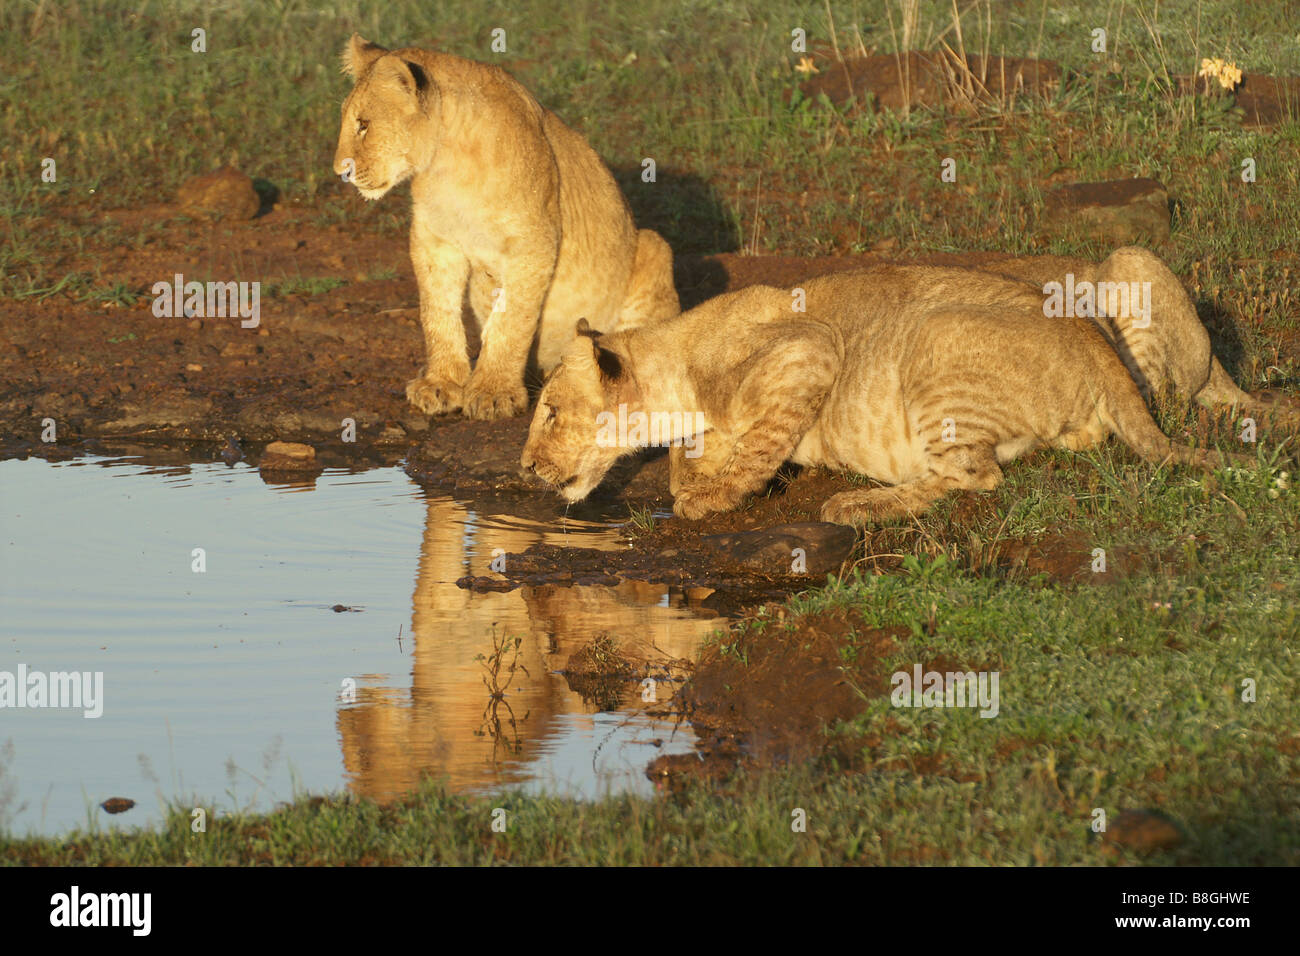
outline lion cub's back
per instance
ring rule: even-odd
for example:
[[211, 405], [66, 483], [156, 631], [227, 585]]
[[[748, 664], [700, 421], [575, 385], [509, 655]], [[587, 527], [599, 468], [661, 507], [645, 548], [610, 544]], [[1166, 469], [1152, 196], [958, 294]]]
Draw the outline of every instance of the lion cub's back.
[[543, 369], [554, 364], [572, 337], [575, 320], [584, 317], [598, 332], [615, 329], [628, 288], [636, 259], [637, 233], [630, 209], [610, 171], [583, 135], [567, 126], [559, 117], [547, 110], [543, 119], [544, 133], [554, 155], [559, 177], [559, 227], [561, 239], [554, 280], [542, 313], [538, 357]]
[[[815, 425], [798, 448], [796, 460], [850, 470], [895, 484], [916, 479], [926, 473], [928, 432], [946, 419], [985, 424], [1021, 400], [1014, 395], [1029, 363], [1060, 364], [1061, 354], [1033, 356], [1035, 338], [1042, 333], [1040, 293], [1025, 282], [962, 268], [883, 266], [811, 281], [807, 286], [809, 312], [838, 327], [844, 343], [843, 367]], [[1013, 414], [1012, 431], [1024, 422]]]

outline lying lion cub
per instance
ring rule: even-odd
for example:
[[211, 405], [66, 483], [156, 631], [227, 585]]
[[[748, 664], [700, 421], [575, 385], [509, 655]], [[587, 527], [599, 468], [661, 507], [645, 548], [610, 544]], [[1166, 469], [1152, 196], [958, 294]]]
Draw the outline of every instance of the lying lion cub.
[[[673, 283], [671, 249], [654, 231], [636, 229], [626, 203], [608, 170], [582, 136], [570, 129], [503, 70], [450, 55], [409, 48], [391, 52], [354, 34], [343, 52], [344, 70], [356, 83], [345, 102], [334, 170], [350, 177], [365, 198], [373, 200], [410, 178], [413, 204], [410, 252], [418, 285], [427, 364], [423, 374], [406, 385], [409, 402], [429, 415], [461, 409], [470, 417], [488, 419], [516, 414], [528, 406], [523, 377], [532, 346], [542, 369], [553, 367], [572, 336], [572, 317], [586, 315], [597, 329], [610, 330], [675, 316], [681, 310]], [[468, 289], [469, 304], [481, 331], [482, 348], [471, 374], [461, 310]]]
[[[573, 502], [587, 496], [619, 457], [648, 443], [671, 444], [671, 486], [676, 514], [690, 519], [736, 507], [746, 494], [761, 490], [785, 461], [857, 472], [894, 486], [839, 493], [822, 506], [823, 520], [856, 525], [919, 512], [953, 489], [992, 489], [1003, 480], [1000, 466], [1040, 446], [1083, 449], [1114, 433], [1145, 460], [1214, 467], [1230, 457], [1171, 443], [1152, 420], [1134, 376], [1147, 387], [1169, 384], [1189, 399], [1244, 404], [1249, 401], [1211, 356], [1208, 338], [1178, 281], [1158, 259], [1141, 249], [1121, 249], [1100, 265], [1080, 263], [1086, 281], [1148, 281], [1142, 303], [1104, 318], [1045, 317], [1043, 286], [975, 269], [884, 266], [807, 281], [805, 311], [796, 311], [801, 291], [758, 286], [723, 295], [661, 325], [601, 336], [583, 327], [541, 393], [521, 462]], [[1131, 376], [1119, 352], [1134, 365]]]

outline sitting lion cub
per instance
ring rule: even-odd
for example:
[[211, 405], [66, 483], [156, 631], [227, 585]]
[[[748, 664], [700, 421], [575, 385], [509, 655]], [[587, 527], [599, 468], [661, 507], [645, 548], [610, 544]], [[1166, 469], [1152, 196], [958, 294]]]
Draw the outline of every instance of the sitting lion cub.
[[[406, 384], [408, 401], [429, 415], [461, 409], [470, 417], [488, 419], [512, 415], [527, 408], [524, 371], [535, 343], [537, 362], [544, 370], [554, 366], [572, 335], [574, 316], [587, 316], [598, 330], [622, 329], [676, 315], [680, 309], [673, 282], [671, 249], [654, 231], [636, 229], [626, 203], [607, 168], [583, 138], [548, 111], [503, 70], [450, 55], [409, 48], [390, 52], [354, 34], [342, 53], [344, 70], [356, 83], [345, 102], [334, 170], [350, 177], [365, 198], [375, 200], [406, 179], [412, 180], [413, 209], [410, 251], [418, 286], [427, 364], [422, 376]], [[481, 331], [481, 349], [471, 374], [462, 310], [467, 288], [470, 307]]]
[[[797, 311], [801, 291], [758, 286], [720, 296], [664, 324], [602, 336], [583, 327], [541, 393], [521, 462], [572, 501], [585, 498], [619, 457], [648, 444], [669, 444], [675, 513], [688, 519], [735, 508], [747, 494], [761, 490], [785, 461], [855, 472], [894, 486], [839, 493], [822, 506], [823, 520], [856, 525], [919, 512], [953, 489], [992, 489], [1003, 480], [1000, 466], [1040, 446], [1083, 449], [1114, 433], [1145, 460], [1211, 467], [1243, 458], [1174, 444], [1155, 426], [1134, 376], [1141, 373], [1144, 387], [1167, 384], [1205, 402], [1249, 403], [1211, 355], [1208, 337], [1184, 291], [1161, 261], [1142, 249], [1121, 249], [1099, 266], [1084, 262], [1085, 281], [1148, 282], [1133, 310], [1097, 318], [1045, 315], [1045, 289], [1015, 277], [971, 269], [885, 266], [811, 280], [802, 287], [807, 311]], [[1127, 369], [1120, 351], [1132, 357], [1134, 374]]]

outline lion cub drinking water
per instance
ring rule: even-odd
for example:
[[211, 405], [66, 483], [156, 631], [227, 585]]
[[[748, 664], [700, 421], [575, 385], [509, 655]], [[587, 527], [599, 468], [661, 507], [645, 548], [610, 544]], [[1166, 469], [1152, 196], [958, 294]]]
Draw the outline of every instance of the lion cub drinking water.
[[[533, 346], [541, 369], [553, 367], [573, 334], [573, 316], [587, 316], [595, 328], [610, 331], [677, 315], [680, 309], [673, 282], [671, 249], [654, 231], [636, 229], [626, 203], [607, 168], [583, 138], [547, 110], [503, 70], [450, 55], [409, 48], [391, 52], [354, 34], [343, 53], [344, 70], [356, 83], [345, 102], [334, 170], [348, 175], [366, 199], [376, 200], [401, 182], [411, 179], [413, 206], [410, 252], [418, 285], [427, 367], [405, 390], [411, 404], [430, 415], [462, 409], [469, 417], [488, 419], [516, 414], [528, 406], [523, 376]], [[467, 292], [470, 306], [481, 331], [481, 351], [471, 373], [461, 309]]]
[[1207, 402], [1247, 400], [1212, 358], [1207, 337], [1178, 282], [1159, 260], [1143, 250], [1122, 249], [1093, 271], [1095, 275], [1146, 279], [1156, 308], [1146, 324], [1129, 316], [1045, 318], [1043, 288], [1016, 278], [972, 269], [886, 266], [807, 281], [805, 311], [795, 311], [800, 291], [758, 286], [720, 296], [666, 323], [604, 336], [583, 327], [540, 395], [521, 462], [572, 501], [586, 497], [618, 458], [650, 442], [669, 444], [674, 511], [687, 519], [736, 507], [747, 494], [761, 490], [785, 461], [856, 472], [894, 486], [838, 493], [821, 508], [823, 520], [856, 525], [919, 512], [953, 489], [992, 489], [1003, 480], [1000, 466], [1040, 446], [1083, 449], [1114, 433], [1145, 460], [1214, 467], [1227, 456], [1174, 444], [1157, 428], [1115, 343], [1122, 344], [1147, 384], [1166, 383]]

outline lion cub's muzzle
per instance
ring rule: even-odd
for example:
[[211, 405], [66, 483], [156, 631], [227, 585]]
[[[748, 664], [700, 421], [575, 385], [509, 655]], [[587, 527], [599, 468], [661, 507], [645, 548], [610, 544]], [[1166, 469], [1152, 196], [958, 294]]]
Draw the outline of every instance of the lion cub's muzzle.
[[551, 463], [533, 456], [526, 447], [521, 457], [521, 466], [527, 471], [533, 474], [549, 485], [558, 490], [562, 490], [574, 484], [578, 479], [577, 474], [564, 478], [560, 477], [560, 471]]

